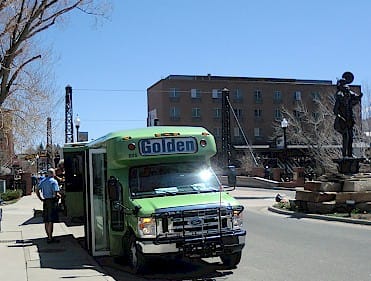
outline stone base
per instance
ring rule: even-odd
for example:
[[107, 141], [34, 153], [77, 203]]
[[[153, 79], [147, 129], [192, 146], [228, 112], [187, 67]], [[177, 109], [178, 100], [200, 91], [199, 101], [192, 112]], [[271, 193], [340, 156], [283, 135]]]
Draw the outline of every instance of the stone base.
[[301, 191], [297, 190], [296, 192], [295, 199], [300, 201], [315, 202], [315, 203], [322, 202], [331, 201], [335, 200], [336, 196], [336, 193], [315, 192], [305, 190]]
[[330, 201], [326, 202], [307, 202], [307, 206], [308, 212], [313, 213], [322, 214], [326, 214], [333, 213], [335, 210], [336, 206], [336, 202], [334, 201]]
[[[337, 212], [349, 212], [352, 208], [357, 209], [362, 212], [370, 212], [371, 208], [371, 174], [365, 174], [345, 175], [340, 173], [335, 175], [324, 177], [322, 177], [322, 181], [309, 181], [305, 183], [304, 190], [297, 189], [293, 205], [300, 211], [323, 214]], [[347, 201], [353, 201], [354, 206], [348, 206]]]
[[299, 211], [307, 213], [324, 214], [330, 214], [336, 212], [342, 213], [346, 213], [353, 209], [357, 209], [361, 212], [371, 213], [371, 202], [364, 202], [356, 203], [351, 209], [344, 201], [343, 203], [335, 201], [317, 202], [306, 201], [300, 200], [290, 200], [290, 206], [297, 209]]
[[334, 162], [338, 165], [338, 169], [339, 173], [346, 174], [355, 174], [359, 173], [359, 169], [360, 167], [359, 163], [365, 159], [363, 158], [356, 158], [348, 157], [350, 158], [333, 159], [333, 163]]
[[330, 182], [312, 181], [306, 181], [304, 185], [304, 190], [319, 192], [340, 192], [342, 189], [342, 187], [340, 183], [338, 182]]
[[362, 203], [357, 203], [355, 206], [356, 208], [365, 212], [367, 212], [371, 213], [371, 202], [360, 202]]
[[344, 203], [348, 200], [356, 201], [354, 202], [357, 203], [371, 202], [371, 192], [365, 191], [367, 192], [345, 192], [337, 193], [336, 195], [336, 199], [335, 199], [337, 203]]
[[350, 179], [352, 180], [348, 180], [344, 181], [343, 188], [343, 190], [341, 191], [348, 192], [358, 192], [371, 191], [371, 179]]

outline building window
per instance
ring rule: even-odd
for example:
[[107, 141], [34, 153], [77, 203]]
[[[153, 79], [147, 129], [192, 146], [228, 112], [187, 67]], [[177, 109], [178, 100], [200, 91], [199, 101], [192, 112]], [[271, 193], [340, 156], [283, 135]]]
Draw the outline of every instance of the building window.
[[254, 117], [257, 118], [261, 118], [262, 114], [262, 110], [260, 109], [254, 109]]
[[262, 103], [262, 94], [261, 90], [255, 90], [254, 93], [254, 97], [255, 103]]
[[234, 113], [237, 118], [237, 119], [241, 120], [242, 118], [242, 109], [234, 109]]
[[254, 128], [254, 137], [260, 137], [261, 135], [261, 128]]
[[301, 92], [299, 91], [295, 91], [294, 94], [294, 100], [297, 101], [301, 101]]
[[273, 98], [275, 103], [281, 103], [282, 101], [282, 92], [278, 90], [277, 89], [274, 93], [274, 97]]
[[221, 90], [217, 89], [212, 89], [212, 98], [215, 99], [220, 99], [222, 98], [222, 94]]
[[180, 112], [179, 108], [175, 107], [171, 107], [170, 110], [170, 119], [173, 120], [179, 120], [180, 118]]
[[239, 127], [234, 127], [233, 130], [233, 142], [236, 144], [240, 144], [242, 141], [243, 140], [241, 132]]
[[301, 112], [297, 110], [294, 110], [293, 113], [294, 118], [298, 119], [298, 121], [301, 117]]
[[318, 121], [320, 117], [320, 113], [318, 112], [313, 112], [312, 115], [312, 117], [314, 121]]
[[234, 100], [237, 102], [241, 102], [243, 100], [242, 93], [241, 89], [237, 88], [234, 92]]
[[170, 88], [169, 97], [173, 99], [175, 99], [179, 98], [179, 90], [176, 88]]
[[240, 137], [240, 131], [239, 127], [234, 127], [233, 129], [234, 137]]
[[200, 118], [201, 116], [201, 109], [199, 108], [192, 108], [192, 118]]
[[311, 94], [313, 102], [314, 101], [320, 101], [321, 99], [320, 93], [318, 92], [312, 92]]
[[222, 112], [221, 108], [214, 108], [213, 111], [213, 117], [218, 119], [221, 118], [222, 114]]
[[220, 127], [216, 127], [215, 129], [214, 127], [213, 133], [214, 131], [214, 136], [218, 138], [222, 137], [221, 136], [221, 128]]
[[199, 89], [191, 89], [191, 98], [194, 99], [200, 99], [201, 97], [201, 93]]
[[277, 120], [281, 120], [282, 118], [282, 114], [281, 109], [277, 108], [276, 107], [274, 114], [274, 119]]

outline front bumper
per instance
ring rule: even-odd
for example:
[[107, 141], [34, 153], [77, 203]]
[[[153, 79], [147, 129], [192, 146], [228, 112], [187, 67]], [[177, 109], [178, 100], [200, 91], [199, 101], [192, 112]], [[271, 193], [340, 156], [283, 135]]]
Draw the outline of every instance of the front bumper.
[[179, 253], [188, 257], [207, 257], [218, 256], [224, 254], [228, 254], [241, 251], [245, 244], [246, 232], [244, 229], [239, 231], [235, 231], [223, 234], [199, 237], [162, 237], [161, 239], [151, 240], [141, 240], [137, 241], [138, 246], [144, 254], [156, 254]]

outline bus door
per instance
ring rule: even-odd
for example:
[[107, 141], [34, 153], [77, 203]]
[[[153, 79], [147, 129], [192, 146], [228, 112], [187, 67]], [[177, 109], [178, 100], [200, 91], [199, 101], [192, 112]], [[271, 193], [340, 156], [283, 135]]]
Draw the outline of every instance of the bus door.
[[91, 252], [93, 256], [109, 255], [109, 235], [107, 211], [107, 197], [105, 185], [106, 185], [107, 171], [106, 149], [89, 149], [89, 182], [88, 195], [90, 203], [88, 205], [90, 217], [88, 221], [89, 235], [91, 239], [90, 243], [91, 247]]

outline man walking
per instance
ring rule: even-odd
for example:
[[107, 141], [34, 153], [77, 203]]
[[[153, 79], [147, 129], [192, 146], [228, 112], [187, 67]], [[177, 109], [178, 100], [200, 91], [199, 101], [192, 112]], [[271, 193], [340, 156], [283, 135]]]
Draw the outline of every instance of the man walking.
[[61, 196], [59, 186], [57, 180], [53, 177], [55, 177], [55, 170], [51, 167], [48, 171], [48, 176], [40, 182], [36, 190], [36, 194], [43, 203], [43, 220], [45, 224], [45, 229], [47, 236], [47, 243], [60, 242], [53, 238], [53, 223], [57, 222], [59, 221], [58, 210], [58, 201]]

